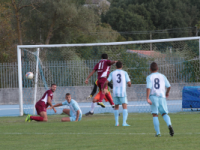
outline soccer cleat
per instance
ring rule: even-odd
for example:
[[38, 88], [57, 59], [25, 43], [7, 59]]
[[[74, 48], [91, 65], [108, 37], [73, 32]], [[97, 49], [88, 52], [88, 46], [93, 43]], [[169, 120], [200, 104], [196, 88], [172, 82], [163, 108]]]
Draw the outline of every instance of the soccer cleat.
[[105, 108], [105, 104], [104, 106], [103, 102], [98, 102], [97, 104], [104, 108]]
[[169, 133], [172, 137], [174, 135], [174, 131], [171, 125], [170, 124], [168, 128], [169, 129]]
[[87, 116], [95, 114], [93, 113], [89, 111], [89, 112], [85, 114]]
[[30, 116], [32, 116], [28, 114], [25, 120], [25, 122], [30, 122], [31, 121]]
[[161, 137], [161, 134], [155, 134], [155, 137]]
[[122, 124], [122, 126], [131, 126], [127, 124], [126, 124]]
[[119, 122], [118, 124], [115, 124], [115, 126], [119, 126]]
[[116, 107], [114, 106], [116, 105], [111, 105], [112, 108]]

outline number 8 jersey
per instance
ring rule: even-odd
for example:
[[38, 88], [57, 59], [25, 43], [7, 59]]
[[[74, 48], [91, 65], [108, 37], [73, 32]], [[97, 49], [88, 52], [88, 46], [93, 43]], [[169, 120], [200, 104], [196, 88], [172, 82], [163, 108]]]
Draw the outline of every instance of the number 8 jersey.
[[169, 82], [165, 76], [166, 75], [164, 75], [160, 73], [156, 72], [154, 73], [153, 73], [148, 76], [147, 76], [146, 80], [147, 84], [147, 88], [151, 89], [150, 95], [157, 96], [165, 98], [166, 97], [165, 94], [165, 87], [168, 87], [166, 88], [170, 87], [170, 83]]
[[126, 91], [126, 83], [130, 81], [130, 79], [127, 72], [123, 70], [119, 69], [118, 69], [114, 71], [110, 73], [110, 74], [107, 80], [110, 82], [112, 79], [113, 83], [113, 97], [125, 97], [127, 96]]

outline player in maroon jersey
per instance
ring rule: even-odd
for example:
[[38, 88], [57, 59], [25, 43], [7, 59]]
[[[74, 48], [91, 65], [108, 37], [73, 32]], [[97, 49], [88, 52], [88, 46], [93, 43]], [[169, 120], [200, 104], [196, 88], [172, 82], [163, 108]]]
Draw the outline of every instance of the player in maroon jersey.
[[[52, 106], [53, 92], [57, 91], [56, 90], [56, 84], [52, 84], [50, 90], [47, 90], [42, 97], [35, 105], [35, 106], [37, 113], [40, 116], [34, 116], [28, 115], [26, 118], [25, 122], [29, 122], [33, 120], [38, 121], [42, 121], [46, 122], [48, 120], [47, 115], [46, 109], [48, 106], [52, 107], [53, 105]], [[56, 110], [54, 107], [53, 109], [56, 114]]]
[[[96, 64], [92, 72], [90, 73], [85, 81], [86, 84], [88, 84], [88, 81], [91, 76], [97, 71], [98, 73], [98, 86], [100, 89], [104, 89], [103, 88], [104, 83], [107, 81], [108, 74], [109, 76], [110, 66], [117, 62], [118, 61], [112, 61], [108, 60], [108, 55], [106, 54], [102, 54], [101, 58], [103, 58], [99, 61], [100, 62]], [[102, 101], [104, 98], [105, 95], [106, 97], [109, 101], [112, 101], [111, 97], [107, 94], [101, 93], [99, 101], [97, 104], [102, 106], [104, 108], [105, 106]], [[108, 88], [107, 86], [106, 88]]]

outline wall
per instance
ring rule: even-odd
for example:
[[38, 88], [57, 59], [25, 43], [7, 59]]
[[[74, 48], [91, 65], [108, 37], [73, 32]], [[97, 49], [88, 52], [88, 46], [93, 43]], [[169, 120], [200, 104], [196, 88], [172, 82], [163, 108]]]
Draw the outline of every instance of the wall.
[[[73, 99], [77, 100], [79, 102], [87, 102], [91, 100], [86, 101], [86, 97], [90, 95], [91, 92], [93, 87], [91, 86], [75, 86], [73, 87], [57, 87], [57, 89], [55, 93], [54, 94], [54, 102], [57, 103], [63, 101], [67, 92], [71, 93]], [[0, 88], [0, 105], [4, 105], [11, 104], [11, 105], [15, 104], [19, 104], [18, 96], [18, 88]], [[146, 85], [142, 84], [138, 84], [140, 85], [132, 85], [132, 87], [127, 87], [127, 92], [129, 102], [130, 101], [136, 101], [145, 100], [146, 98]], [[182, 98], [182, 90], [184, 86], [196, 86], [200, 85], [199, 83], [192, 83], [188, 84], [182, 83], [175, 83], [171, 84], [171, 88], [172, 86], [170, 93], [169, 100], [181, 100]], [[26, 88], [23, 95], [24, 97], [24, 104], [33, 104], [34, 90], [34, 88]], [[37, 101], [41, 98], [45, 91], [45, 89], [43, 88], [38, 88], [37, 99]]]

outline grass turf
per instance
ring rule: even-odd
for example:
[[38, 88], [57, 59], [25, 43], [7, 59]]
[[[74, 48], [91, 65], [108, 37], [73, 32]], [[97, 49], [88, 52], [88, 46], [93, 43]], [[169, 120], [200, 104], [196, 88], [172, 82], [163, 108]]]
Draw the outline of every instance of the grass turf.
[[129, 114], [127, 122], [132, 126], [128, 127], [122, 127], [122, 114], [120, 117], [120, 127], [115, 127], [114, 118], [113, 114], [99, 115], [94, 115], [90, 117], [83, 117], [80, 122], [59, 122], [63, 115], [49, 116], [48, 122], [37, 122], [33, 121], [29, 123], [24, 123], [25, 117], [4, 117], [0, 118], [0, 147], [7, 150], [12, 149], [16, 150], [31, 149], [43, 150], [46, 149], [52, 150], [67, 149], [72, 150], [78, 149], [95, 150], [99, 149], [104, 150], [120, 150], [137, 149], [141, 150], [146, 149], [163, 150], [176, 149], [174, 150], [183, 149], [199, 149], [199, 139], [200, 134], [199, 123], [199, 113], [184, 113], [170, 114], [170, 115], [175, 133], [174, 137], [170, 137], [168, 129], [163, 119], [159, 116], [161, 135], [161, 137], [154, 137], [155, 133], [152, 121], [152, 116], [149, 114], [140, 114], [132, 113], [134, 114]]

